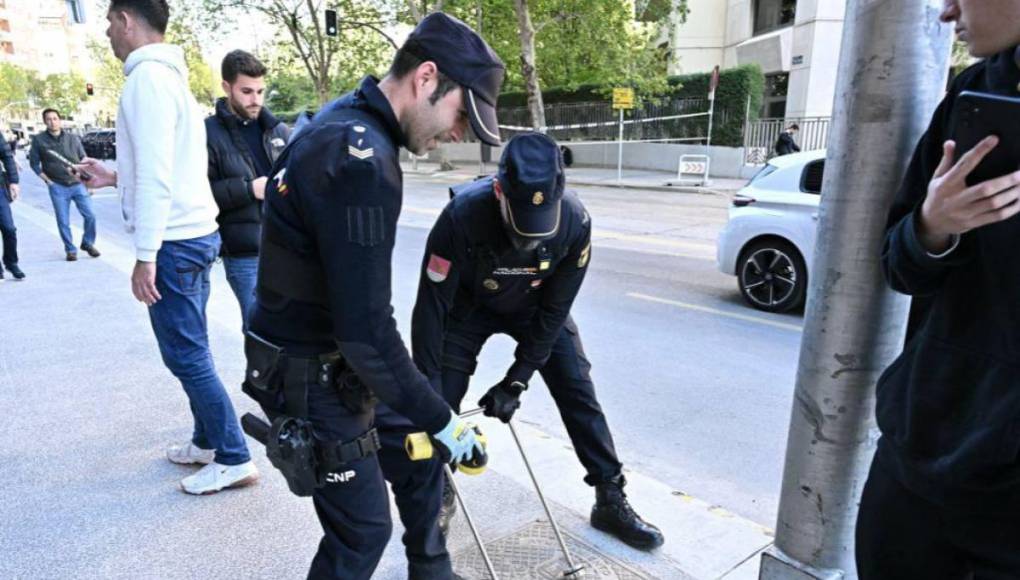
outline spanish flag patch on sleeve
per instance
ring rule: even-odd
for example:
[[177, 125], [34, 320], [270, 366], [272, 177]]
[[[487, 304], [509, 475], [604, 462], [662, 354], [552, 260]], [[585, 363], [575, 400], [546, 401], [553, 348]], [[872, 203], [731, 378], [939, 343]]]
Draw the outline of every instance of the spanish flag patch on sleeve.
[[441, 283], [447, 279], [451, 266], [451, 262], [433, 253], [430, 257], [427, 267], [427, 275], [430, 280], [436, 283]]

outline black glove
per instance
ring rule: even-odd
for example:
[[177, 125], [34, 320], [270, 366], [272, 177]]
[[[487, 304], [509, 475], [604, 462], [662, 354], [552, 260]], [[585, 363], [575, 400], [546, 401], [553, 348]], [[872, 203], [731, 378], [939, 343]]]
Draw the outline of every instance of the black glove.
[[522, 392], [527, 389], [527, 385], [518, 381], [514, 381], [504, 378], [501, 382], [490, 388], [486, 394], [477, 402], [484, 410], [484, 415], [497, 418], [505, 423], [509, 423], [514, 413], [520, 406], [519, 398]]

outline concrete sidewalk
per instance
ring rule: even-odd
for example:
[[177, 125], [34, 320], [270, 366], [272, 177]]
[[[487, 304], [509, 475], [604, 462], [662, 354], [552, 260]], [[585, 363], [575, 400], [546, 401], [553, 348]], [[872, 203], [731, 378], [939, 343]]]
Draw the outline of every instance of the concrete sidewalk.
[[[575, 167], [567, 168], [567, 184], [603, 187], [616, 187], [652, 191], [714, 194], [730, 197], [748, 183], [747, 179], [712, 178], [708, 184], [703, 186], [681, 185], [666, 185], [676, 181], [676, 173], [651, 170], [624, 170], [619, 178], [616, 168], [586, 167]], [[415, 165], [409, 162], [402, 162], [405, 172], [431, 175], [437, 178], [448, 176], [451, 181], [464, 181], [477, 177], [482, 169], [477, 163], [456, 163], [456, 168], [448, 171], [440, 171], [439, 163], [419, 162]], [[498, 163], [487, 163], [483, 173], [493, 173], [497, 171]]]
[[[26, 281], [0, 281], [3, 337], [0, 341], [0, 404], [7, 412], [0, 492], [0, 578], [303, 578], [321, 535], [310, 501], [292, 496], [257, 442], [250, 445], [263, 478], [257, 486], [197, 498], [178, 491], [177, 482], [193, 470], [164, 460], [164, 445], [190, 437], [190, 416], [183, 390], [162, 365], [144, 307], [131, 297], [129, 277], [134, 260], [130, 249], [106, 238], [97, 243], [104, 256], [65, 263], [51, 213], [19, 201], [14, 208]], [[757, 579], [757, 554], [771, 543], [771, 531], [673, 488], [648, 473], [627, 472], [629, 497], [637, 510], [665, 531], [667, 544], [652, 554], [632, 550], [586, 524], [594, 494], [581, 482], [583, 473], [568, 441], [549, 436], [540, 425], [520, 423], [519, 433], [576, 558], [588, 564], [588, 578]], [[491, 468], [480, 478], [458, 478], [503, 578], [553, 578], [564, 566], [506, 427], [482, 417], [480, 423], [491, 440]], [[258, 410], [240, 390], [244, 367], [238, 307], [217, 264], [209, 307], [211, 345], [217, 366], [239, 413]], [[454, 520], [449, 544], [457, 570], [469, 578], [487, 577], [461, 514]], [[394, 514], [395, 530], [375, 578], [396, 579], [406, 577], [399, 521]], [[396, 304], [397, 316], [405, 333], [410, 304]], [[43, 189], [22, 186], [27, 200], [45, 195]], [[101, 232], [121, 225], [100, 223]]]

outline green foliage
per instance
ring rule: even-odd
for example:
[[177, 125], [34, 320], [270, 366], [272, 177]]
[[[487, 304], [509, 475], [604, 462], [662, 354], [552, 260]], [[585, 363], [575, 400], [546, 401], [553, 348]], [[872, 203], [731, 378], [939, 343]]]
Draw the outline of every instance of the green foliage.
[[38, 96], [37, 92], [40, 82], [35, 71], [31, 71], [10, 63], [0, 63], [0, 95], [3, 95], [3, 104], [0, 108], [0, 115], [15, 117], [25, 116], [32, 107], [27, 103], [30, 101], [34, 102]]
[[[633, 10], [629, 2], [618, 0], [529, 0], [530, 13], [536, 31], [535, 42], [538, 75], [541, 87], [558, 87], [570, 90], [589, 84], [604, 86], [632, 86], [647, 92], [665, 89], [666, 59], [663, 53], [651, 46], [656, 27], [635, 22]], [[507, 65], [507, 77], [503, 90], [520, 90], [524, 87], [520, 63], [521, 50], [514, 4], [507, 0], [448, 0], [443, 9], [473, 25], [477, 24], [477, 6], [482, 3], [482, 35]]]
[[37, 87], [38, 95], [37, 102], [40, 106], [57, 109], [65, 118], [74, 116], [86, 97], [85, 90], [86, 81], [83, 77], [76, 73], [49, 74]]
[[189, 88], [199, 104], [208, 107], [212, 106], [217, 96], [219, 91], [213, 80], [213, 71], [203, 57], [201, 44], [196, 33], [190, 26], [189, 22], [179, 17], [174, 17], [169, 23], [166, 36], [166, 42], [180, 46], [183, 50], [188, 73]]
[[[303, 74], [315, 89], [315, 106], [321, 105], [340, 92], [353, 86], [363, 75], [382, 71], [393, 53], [393, 46], [384, 34], [392, 19], [385, 12], [384, 0], [330, 0], [327, 6], [338, 11], [338, 37], [325, 35], [324, 2], [282, 2], [278, 0], [202, 0], [207, 11], [223, 15], [242, 11], [262, 15], [276, 31], [276, 39], [269, 62], [283, 66], [270, 68], [270, 83], [279, 93], [280, 102], [302, 104], [307, 102], [306, 86], [298, 77]], [[229, 21], [229, 17], [220, 20]]]
[[[750, 95], [750, 120], [757, 120], [762, 101], [764, 86], [764, 76], [757, 65], [744, 65], [721, 71], [719, 85], [716, 92], [716, 112], [724, 110], [729, 113], [727, 122], [713, 127], [713, 144], [736, 147], [742, 145], [743, 129], [748, 100]], [[668, 77], [668, 88], [664, 91], [640, 95], [646, 99], [687, 98], [707, 98], [710, 73], [693, 74]], [[543, 97], [547, 106], [559, 103], [576, 103], [608, 100], [613, 85], [593, 85], [580, 86], [572, 90], [556, 87], [544, 90]], [[526, 94], [521, 91], [500, 94], [499, 107], [526, 107]]]
[[[713, 129], [713, 144], [736, 147], [743, 145], [743, 131], [749, 96], [750, 98], [750, 120], [757, 120], [763, 96], [764, 86], [764, 76], [758, 65], [743, 65], [738, 67], [721, 71], [719, 84], [716, 93], [715, 106], [717, 111], [724, 110], [729, 113], [727, 122], [716, 125]], [[682, 97], [707, 97], [711, 73], [699, 73], [669, 77], [670, 87], [676, 87], [671, 94]]]

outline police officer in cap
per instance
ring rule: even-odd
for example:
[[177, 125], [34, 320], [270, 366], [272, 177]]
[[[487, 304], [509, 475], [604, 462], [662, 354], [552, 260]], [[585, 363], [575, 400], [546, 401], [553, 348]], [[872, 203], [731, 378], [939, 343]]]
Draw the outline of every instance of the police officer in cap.
[[[445, 398], [456, 409], [464, 396], [482, 346], [491, 335], [504, 332], [518, 342], [513, 361], [503, 378], [478, 401], [488, 415], [509, 422], [535, 371], [541, 373], [555, 401], [578, 456], [588, 473], [584, 481], [596, 489], [596, 502], [591, 515], [592, 525], [639, 549], [654, 549], [664, 542], [661, 530], [640, 518], [629, 505], [623, 490], [625, 482], [606, 419], [598, 402], [576, 326], [570, 316], [570, 308], [583, 282], [591, 253], [591, 221], [577, 195], [565, 193], [562, 155], [553, 138], [530, 132], [511, 139], [503, 152], [498, 174], [453, 189], [451, 199], [429, 235], [412, 325], [413, 356], [420, 369], [442, 388]], [[452, 497], [445, 504], [446, 518], [453, 508]]]
[[[420, 155], [445, 142], [459, 141], [469, 125], [484, 143], [499, 145], [495, 105], [505, 68], [490, 47], [464, 23], [438, 12], [424, 19], [408, 38], [382, 81], [367, 76], [356, 90], [326, 105], [289, 145], [274, 166], [265, 195], [265, 212], [257, 293], [245, 345], [248, 364], [244, 390], [258, 401], [272, 422], [267, 438], [267, 454], [295, 493], [312, 497], [324, 534], [309, 571], [309, 578], [367, 579], [372, 576], [391, 533], [392, 524], [379, 451], [381, 435], [373, 425], [376, 398], [421, 430], [428, 432], [447, 460], [466, 460], [481, 448], [475, 437], [412, 362], [397, 330], [391, 305], [391, 261], [402, 198], [402, 177], [398, 156], [400, 146]], [[440, 534], [435, 526], [408, 546], [410, 578], [449, 578], [453, 576]], [[386, 470], [396, 489], [415, 489], [420, 468]], [[441, 463], [434, 461], [429, 475], [434, 481], [441, 472]], [[439, 514], [439, 504], [418, 510]]]

